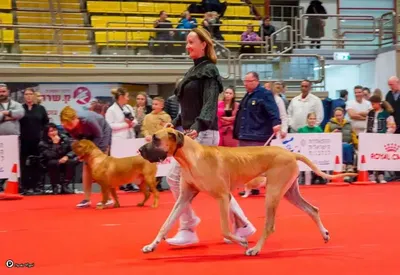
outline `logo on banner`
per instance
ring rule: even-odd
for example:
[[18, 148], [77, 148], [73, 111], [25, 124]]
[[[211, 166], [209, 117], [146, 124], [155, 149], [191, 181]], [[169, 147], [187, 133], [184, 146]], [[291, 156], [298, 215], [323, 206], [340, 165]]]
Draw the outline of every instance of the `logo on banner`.
[[89, 103], [92, 97], [89, 89], [85, 87], [79, 87], [73, 92], [73, 96], [77, 103], [81, 105], [85, 105]]
[[[287, 140], [284, 140], [282, 143], [285, 148], [291, 152], [299, 153], [301, 152], [301, 148], [299, 146], [295, 145], [295, 138], [293, 137]], [[301, 142], [302, 147], [303, 146], [305, 146], [305, 142], [303, 139]]]
[[400, 160], [400, 152], [398, 152], [400, 148], [400, 145], [395, 143], [388, 143], [383, 146], [384, 151], [383, 149], [382, 152], [371, 153], [371, 159], [378, 160]]

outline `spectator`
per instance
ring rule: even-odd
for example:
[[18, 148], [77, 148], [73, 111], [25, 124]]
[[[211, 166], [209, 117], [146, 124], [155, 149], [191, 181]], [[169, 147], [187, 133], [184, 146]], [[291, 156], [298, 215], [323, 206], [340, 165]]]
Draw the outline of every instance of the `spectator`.
[[369, 101], [365, 100], [362, 86], [355, 86], [354, 88], [355, 100], [350, 101], [347, 103], [346, 110], [347, 111], [350, 122], [354, 131], [358, 134], [365, 131], [366, 124], [365, 123], [367, 115], [369, 111], [372, 107], [371, 108], [371, 103]]
[[[164, 109], [166, 113], [170, 115], [171, 119], [173, 120], [177, 117], [180, 112], [180, 106], [176, 95], [174, 93], [172, 96], [168, 97], [168, 98], [165, 104], [165, 108]], [[182, 79], [183, 78], [181, 78], [177, 80], [175, 86], [175, 90], [178, 86], [178, 85]]]
[[364, 87], [363, 90], [363, 94], [365, 99], [368, 100], [369, 100], [369, 99], [371, 96], [371, 92], [369, 88], [368, 87]]
[[[312, 112], [307, 114], [307, 123], [304, 127], [299, 128], [298, 133], [323, 133], [323, 132], [320, 126], [316, 124], [317, 120], [317, 116], [315, 112]], [[326, 183], [326, 181], [321, 177], [317, 175], [313, 172], [311, 172], [311, 183], [314, 184], [319, 184]], [[300, 173], [300, 181], [305, 182], [305, 173], [304, 171]]]
[[379, 88], [376, 88], [373, 93], [373, 95], [377, 95], [378, 96], [382, 99], [384, 98], [383, 95], [382, 89], [381, 91]]
[[217, 40], [224, 40], [224, 39], [220, 30], [220, 25], [222, 24], [222, 20], [221, 22], [218, 15], [216, 12], [206, 12], [205, 15], [204, 19], [202, 23], [203, 28], [204, 28], [211, 34], [212, 38], [216, 39]]
[[39, 92], [35, 92], [34, 95], [34, 103], [40, 105], [43, 101], [43, 95]]
[[[178, 22], [177, 29], [192, 29], [196, 27], [197, 27], [197, 21], [195, 18], [191, 17], [191, 15], [189, 11], [184, 11], [182, 14], [181, 18]], [[182, 32], [178, 32], [178, 39], [181, 40], [186, 40], [188, 33], [187, 31], [180, 31]]]
[[310, 112], [312, 113], [308, 113], [306, 119], [307, 117], [307, 124], [304, 126], [298, 129], [298, 133], [323, 133], [323, 132], [319, 125], [317, 125], [317, 116], [315, 112]]
[[[251, 23], [249, 25], [248, 23], [247, 30], [241, 34], [241, 41], [244, 42], [256, 42], [261, 40], [261, 38], [254, 32], [254, 28]], [[255, 53], [255, 45], [254, 43], [250, 43], [248, 44], [242, 44], [240, 50], [239, 49], [239, 54], [246, 53]]]
[[[378, 96], [375, 95], [370, 97], [370, 101], [372, 105], [372, 110], [369, 111], [367, 116], [366, 131], [368, 133], [380, 133], [384, 134], [389, 132], [390, 134], [395, 133], [396, 129], [396, 125], [394, 117], [390, 114], [394, 111], [393, 110], [389, 103], [382, 102], [382, 99]], [[384, 176], [384, 171], [377, 171], [376, 173], [370, 172], [371, 181], [374, 182], [378, 181], [378, 183], [386, 183]]]
[[[106, 121], [104, 117], [97, 113], [92, 111], [82, 111], [78, 113], [72, 108], [69, 106], [65, 106], [60, 114], [60, 121], [65, 130], [70, 134], [73, 139], [87, 139], [93, 141], [96, 146], [102, 151], [107, 154], [109, 154], [111, 143], [112, 129]], [[83, 183], [84, 199], [77, 206], [78, 208], [89, 207], [91, 203], [90, 201], [92, 182], [93, 182], [91, 172], [87, 164], [83, 163], [82, 179]], [[106, 204], [106, 206], [111, 206], [114, 202], [110, 199]], [[103, 205], [100, 201], [97, 205]]]
[[388, 84], [391, 89], [386, 95], [386, 101], [392, 106], [394, 110], [393, 114], [397, 127], [395, 132], [396, 134], [400, 134], [400, 81], [398, 77], [394, 76], [393, 76], [389, 78], [388, 83]]
[[220, 136], [219, 146], [234, 147], [238, 147], [238, 141], [233, 138], [233, 129], [235, 121], [236, 115], [239, 105], [235, 99], [235, 91], [234, 87], [229, 87], [224, 91], [224, 95], [222, 100], [218, 102], [218, 125]]
[[340, 96], [339, 98], [332, 101], [332, 107], [331, 105], [332, 111], [331, 117], [332, 116], [334, 116], [335, 110], [338, 108], [342, 108], [345, 116], [346, 112], [345, 111], [346, 107], [346, 103], [348, 99], [348, 91], [346, 90], [341, 90], [340, 92]]
[[[0, 136], [9, 135], [20, 135], [20, 124], [19, 120], [24, 116], [25, 112], [23, 106], [19, 103], [10, 99], [9, 94], [8, 86], [4, 84], [0, 84]], [[2, 182], [0, 185], [0, 190], [2, 190]]]
[[225, 0], [222, 4], [219, 0], [203, 0], [201, 1], [201, 5], [203, 8], [204, 12], [216, 12], [216, 13], [221, 15], [222, 18], [227, 8], [227, 3]]
[[[313, 48], [315, 43], [316, 48], [320, 50], [321, 43], [320, 38], [325, 36], [324, 35], [324, 29], [326, 24], [325, 22], [326, 16], [310, 16], [308, 19], [308, 23], [306, 29], [306, 35], [311, 38], [316, 40], [312, 40], [310, 48]], [[314, 15], [321, 14], [327, 14], [327, 13], [321, 1], [317, 0], [312, 0], [306, 11], [306, 14], [310, 14]]]
[[166, 124], [171, 123], [171, 118], [164, 110], [163, 112], [164, 104], [164, 99], [160, 97], [157, 97], [153, 99], [152, 110], [152, 112], [144, 117], [142, 128], [142, 133], [145, 138], [147, 142], [151, 141], [152, 137], [157, 131], [163, 129]]
[[[68, 187], [74, 175], [75, 167], [77, 163], [74, 153], [72, 152], [70, 139], [65, 135], [59, 133], [57, 127], [54, 123], [49, 123], [44, 128], [42, 140], [40, 141], [39, 145], [41, 160], [47, 169], [53, 189], [53, 194], [69, 194], [74, 193]], [[63, 180], [61, 180], [61, 174], [63, 174]], [[59, 186], [61, 187], [59, 192]]]
[[[168, 17], [167, 13], [165, 11], [161, 11], [159, 14], [159, 19], [154, 22], [154, 28], [159, 29], [172, 29], [173, 27], [172, 22], [167, 19]], [[165, 31], [159, 30], [161, 31], [156, 31], [156, 35], [155, 40], [158, 41], [167, 41], [167, 42], [172, 40], [174, 35], [174, 32], [170, 30], [169, 31]], [[165, 55], [166, 54], [170, 54], [172, 49], [172, 44], [170, 43], [161, 43], [159, 44], [161, 45], [156, 48], [158, 49], [157, 54]]]
[[268, 41], [270, 37], [276, 30], [274, 26], [270, 24], [270, 16], [269, 18], [268, 16], [263, 19], [263, 23], [261, 25], [259, 29], [258, 36], [264, 41]]
[[[133, 108], [128, 104], [129, 98], [129, 93], [122, 88], [115, 88], [117, 89], [112, 89], [111, 93], [114, 97], [115, 102], [108, 108], [105, 114], [105, 118], [107, 122], [110, 126], [112, 130], [112, 139], [133, 139], [136, 137], [134, 127], [137, 123], [134, 112]], [[129, 192], [130, 191], [136, 191], [140, 189], [137, 186], [130, 183], [125, 186], [121, 186], [119, 189]]]
[[288, 118], [285, 103], [281, 95], [283, 90], [283, 86], [282, 82], [274, 82], [273, 85], [272, 91], [274, 95], [275, 100], [279, 110], [279, 113], [281, 121], [281, 137], [283, 140], [286, 136], [288, 132]]
[[151, 113], [152, 109], [152, 107], [148, 105], [147, 100], [148, 102], [147, 94], [144, 92], [140, 92], [136, 97], [136, 106], [132, 109], [134, 109], [134, 117], [136, 118], [137, 122], [138, 123], [134, 126], [135, 134], [136, 138], [143, 138], [141, 131], [143, 120], [146, 114], [147, 114]]
[[343, 171], [350, 172], [354, 172], [354, 150], [358, 145], [358, 140], [357, 135], [353, 129], [350, 123], [344, 117], [345, 112], [343, 108], [337, 107], [334, 111], [334, 117], [329, 121], [325, 127], [325, 133], [342, 133], [343, 153]]
[[[247, 92], [243, 99], [241, 100], [234, 127], [233, 137], [239, 140], [239, 146], [263, 146], [273, 134], [276, 134], [281, 131], [281, 121], [278, 107], [271, 91], [269, 91], [260, 85], [259, 76], [256, 72], [250, 72], [246, 74], [244, 81], [244, 85]], [[254, 189], [250, 192], [253, 195], [259, 194], [259, 190]], [[244, 191], [239, 194], [243, 195]]]
[[35, 167], [27, 165], [27, 160], [29, 156], [40, 156], [39, 143], [42, 137], [43, 130], [49, 121], [48, 115], [46, 110], [42, 105], [34, 104], [35, 96], [33, 88], [27, 88], [24, 92], [24, 99], [25, 103], [22, 105], [25, 111], [25, 116], [20, 120], [21, 130], [21, 184], [27, 195], [28, 194], [37, 194], [42, 192], [38, 187], [40, 174], [36, 171]]
[[297, 132], [299, 128], [304, 126], [307, 122], [307, 115], [310, 113], [316, 113], [316, 125], [320, 125], [324, 117], [323, 105], [321, 99], [311, 93], [311, 82], [307, 80], [303, 80], [301, 83], [301, 94], [293, 98], [290, 103], [287, 111], [288, 113], [289, 126], [291, 132]]
[[264, 87], [266, 90], [270, 90], [271, 91], [272, 90], [272, 86], [273, 82], [266, 82], [264, 83]]
[[22, 105], [14, 100], [10, 99], [9, 94], [8, 86], [4, 84], [0, 84], [0, 135], [20, 135], [20, 119], [25, 115], [25, 111]]

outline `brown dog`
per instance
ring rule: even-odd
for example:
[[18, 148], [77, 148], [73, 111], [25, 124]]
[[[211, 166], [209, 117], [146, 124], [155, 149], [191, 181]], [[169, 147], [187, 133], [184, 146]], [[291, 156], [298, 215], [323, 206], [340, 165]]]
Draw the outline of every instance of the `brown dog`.
[[247, 247], [247, 240], [236, 236], [229, 231], [229, 208], [230, 194], [238, 184], [243, 185], [260, 176], [267, 177], [266, 208], [266, 221], [263, 234], [256, 246], [247, 250], [245, 255], [257, 255], [263, 246], [266, 240], [275, 229], [275, 214], [280, 201], [284, 195], [293, 204], [310, 215], [318, 227], [323, 239], [327, 242], [330, 238], [328, 231], [323, 225], [320, 218], [318, 209], [310, 204], [301, 197], [297, 180], [299, 172], [297, 160], [304, 162], [317, 174], [324, 178], [331, 179], [347, 176], [354, 176], [358, 174], [350, 173], [341, 174], [333, 176], [324, 173], [308, 159], [302, 155], [291, 152], [278, 146], [230, 147], [204, 146], [170, 127], [159, 131], [153, 136], [152, 142], [142, 146], [139, 150], [142, 156], [152, 162], [158, 162], [169, 156], [173, 156], [182, 168], [181, 187], [180, 195], [172, 211], [152, 243], [143, 247], [142, 251], [145, 253], [152, 252], [167, 234], [184, 209], [200, 191], [206, 192], [219, 201], [223, 236], [227, 239]]
[[156, 180], [157, 166], [155, 163], [151, 163], [140, 156], [136, 156], [123, 158], [114, 158], [103, 153], [92, 141], [86, 140], [82, 140], [76, 141], [72, 144], [72, 149], [81, 161], [84, 161], [89, 167], [93, 180], [101, 186], [102, 198], [102, 206], [97, 208], [103, 208], [109, 198], [110, 192], [115, 201], [114, 207], [120, 207], [119, 201], [115, 189], [122, 185], [138, 180], [142, 183], [139, 184], [140, 191], [144, 193], [144, 200], [137, 206], [144, 206], [145, 202], [149, 199], [150, 195], [149, 188], [154, 197], [154, 201], [152, 207], [158, 207], [159, 197], [159, 193], [156, 187]]

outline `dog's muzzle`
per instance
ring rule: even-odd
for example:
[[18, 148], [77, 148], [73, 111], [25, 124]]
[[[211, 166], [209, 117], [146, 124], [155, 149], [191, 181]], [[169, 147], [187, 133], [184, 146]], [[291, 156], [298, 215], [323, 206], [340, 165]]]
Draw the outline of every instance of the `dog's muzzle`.
[[154, 163], [156, 162], [160, 162], [166, 159], [168, 156], [167, 152], [159, 148], [155, 147], [150, 143], [148, 143], [139, 148], [139, 152], [142, 157], [150, 162]]

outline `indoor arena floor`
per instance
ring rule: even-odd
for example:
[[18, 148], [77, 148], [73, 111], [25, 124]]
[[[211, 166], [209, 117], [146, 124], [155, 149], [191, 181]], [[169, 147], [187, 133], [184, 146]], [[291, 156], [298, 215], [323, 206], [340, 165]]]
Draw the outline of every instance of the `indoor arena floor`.
[[[141, 248], [152, 241], [173, 206], [173, 199], [170, 192], [161, 193], [160, 206], [157, 210], [148, 206], [141, 208], [135, 206], [143, 197], [138, 193], [120, 194], [122, 209], [97, 210], [93, 207], [86, 209], [76, 209], [74, 205], [82, 199], [82, 195], [46, 196], [25, 197], [18, 201], [0, 201], [0, 262], [0, 274], [97, 274], [155, 274], [206, 274], [274, 274], [297, 274], [384, 275], [399, 274], [400, 228], [400, 184], [390, 183], [382, 185], [332, 187], [326, 186], [302, 187], [301, 192], [306, 199], [320, 208], [323, 222], [330, 232], [331, 241], [325, 245], [316, 226], [308, 216], [284, 200], [280, 205], [277, 215], [276, 231], [267, 241], [263, 250], [257, 257], [244, 256], [244, 248], [234, 244], [224, 244], [220, 232], [219, 212], [217, 202], [205, 194], [200, 194], [193, 202], [194, 208], [202, 220], [198, 228], [200, 244], [181, 248], [172, 247], [164, 242], [152, 254], [142, 254]], [[249, 240], [252, 247], [260, 235], [264, 222], [264, 196], [237, 199], [258, 230]], [[33, 268], [6, 268], [5, 263], [8, 259], [18, 263], [33, 263]], [[93, 206], [100, 198], [100, 194], [93, 194]], [[176, 225], [170, 234], [176, 232]]]

